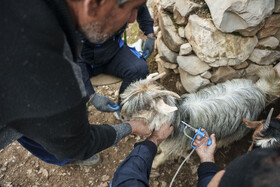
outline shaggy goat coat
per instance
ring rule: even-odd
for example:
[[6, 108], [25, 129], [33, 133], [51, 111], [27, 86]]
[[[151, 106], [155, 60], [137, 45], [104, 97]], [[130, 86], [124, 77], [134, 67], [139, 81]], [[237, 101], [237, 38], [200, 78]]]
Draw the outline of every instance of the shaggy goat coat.
[[258, 83], [254, 84], [251, 80], [241, 79], [237, 79], [205, 88], [195, 93], [182, 95], [179, 99], [177, 94], [166, 90], [152, 79], [149, 76], [147, 79], [138, 81], [130, 85], [121, 96], [123, 106], [121, 113], [125, 120], [139, 119], [145, 119], [152, 128], [159, 129], [162, 124], [171, 121], [175, 128], [171, 136], [161, 143], [159, 148], [162, 152], [155, 160], [154, 166], [158, 166], [168, 158], [172, 157], [185, 156], [187, 155], [186, 151], [191, 149], [190, 140], [183, 134], [184, 125], [180, 124], [181, 119], [196, 128], [202, 127], [206, 129], [209, 134], [215, 133], [217, 140], [217, 147], [225, 146], [233, 142], [242, 138], [248, 131], [245, 125], [242, 125], [242, 118], [246, 118], [250, 120], [255, 120], [264, 108], [266, 101], [266, 94], [272, 93], [279, 96], [280, 91], [279, 82], [280, 78], [276, 75], [274, 70], [268, 69], [264, 72], [261, 72], [262, 77]]

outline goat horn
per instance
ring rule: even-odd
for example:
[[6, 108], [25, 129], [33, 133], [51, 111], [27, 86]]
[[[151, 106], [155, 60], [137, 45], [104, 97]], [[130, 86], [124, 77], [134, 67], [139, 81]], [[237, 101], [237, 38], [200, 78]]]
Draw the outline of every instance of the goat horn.
[[167, 73], [164, 72], [160, 74], [156, 73], [150, 74], [147, 78], [147, 80], [151, 82], [156, 80], [162, 77]]
[[271, 119], [274, 108], [271, 108], [271, 109], [264, 124], [264, 130], [267, 130], [269, 126]]

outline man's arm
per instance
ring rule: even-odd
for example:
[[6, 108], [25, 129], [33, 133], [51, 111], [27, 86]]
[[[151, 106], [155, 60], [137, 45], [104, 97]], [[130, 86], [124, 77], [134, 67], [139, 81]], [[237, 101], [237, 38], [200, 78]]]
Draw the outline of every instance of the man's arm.
[[146, 5], [142, 5], [144, 6], [139, 7], [138, 11], [137, 20], [138, 23], [140, 28], [144, 33], [146, 35], [153, 33], [152, 34], [154, 33], [153, 26], [154, 21], [153, 20]]
[[155, 155], [156, 155], [157, 149], [156, 145], [152, 142], [150, 141], [145, 141], [135, 144], [133, 151], [130, 153], [128, 157], [124, 160], [115, 173], [114, 178], [112, 182], [112, 186], [145, 186], [149, 186], [149, 177], [153, 160]]
[[81, 69], [82, 73], [82, 79], [85, 85], [86, 90], [88, 95], [91, 96], [95, 93], [95, 91], [91, 83], [89, 73], [89, 69], [88, 65], [83, 61], [85, 60], [79, 59], [78, 58], [77, 63]]
[[[213, 134], [211, 135], [212, 143], [210, 146], [207, 146], [207, 144], [204, 138], [200, 139], [200, 138], [198, 135], [194, 143], [194, 146], [197, 146], [196, 151], [199, 157], [200, 157], [200, 161], [201, 163], [197, 171], [198, 177], [198, 182], [197, 186], [200, 187], [206, 187], [212, 179], [217, 172], [218, 172], [217, 168], [215, 164], [214, 155], [216, 147], [216, 142], [215, 135]], [[208, 136], [207, 131], [206, 134]]]
[[84, 160], [101, 151], [117, 143], [121, 139], [131, 133], [141, 135], [146, 135], [152, 133], [142, 121], [131, 121], [127, 123], [114, 125], [93, 125], [89, 124], [85, 105], [86, 101], [85, 101], [78, 106], [58, 114], [41, 118], [23, 119], [11, 122], [8, 125], [16, 130], [28, 138], [42, 145], [48, 152], [52, 154], [58, 159], [64, 159], [66, 158], [80, 160]]
[[143, 51], [143, 55], [144, 59], [147, 59], [152, 53], [154, 49], [154, 43], [156, 38], [155, 37], [153, 27], [153, 20], [150, 15], [149, 11], [146, 5], [142, 5], [144, 6], [139, 7], [138, 12], [137, 21], [139, 24], [140, 29], [142, 30], [147, 37], [147, 38], [144, 44]]
[[197, 169], [198, 178], [198, 182], [197, 187], [206, 187], [218, 171], [215, 163], [211, 162], [204, 162], [200, 164], [198, 170]]
[[130, 154], [127, 157], [121, 164], [116, 171], [112, 183], [112, 187], [119, 186], [149, 186], [149, 177], [153, 160], [156, 154], [157, 150], [157, 146], [170, 135], [174, 128], [168, 124], [164, 124], [159, 131], [154, 131], [150, 137], [145, 141], [138, 143], [136, 143], [134, 148]]

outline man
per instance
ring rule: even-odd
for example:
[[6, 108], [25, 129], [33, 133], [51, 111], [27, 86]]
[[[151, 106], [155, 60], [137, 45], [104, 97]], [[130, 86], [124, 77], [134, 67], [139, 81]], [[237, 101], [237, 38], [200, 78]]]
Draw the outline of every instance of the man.
[[[225, 170], [218, 172], [215, 162], [214, 156], [216, 145], [215, 135], [211, 134], [212, 144], [207, 147], [207, 141], [197, 136], [193, 146], [197, 146], [196, 151], [200, 159], [201, 163], [198, 169], [198, 187], [236, 187], [240, 186], [253, 187], [279, 186], [280, 182], [280, 149], [256, 149], [236, 159], [232, 162], [229, 165]], [[111, 185], [112, 187], [139, 186], [149, 187], [149, 177], [153, 160], [157, 151], [156, 148], [159, 144], [153, 140], [158, 140], [159, 143], [169, 136], [173, 129], [168, 128], [168, 124], [165, 124], [158, 132], [156, 131], [145, 141], [136, 144], [133, 150], [121, 164], [116, 171]]]
[[[148, 67], [145, 60], [152, 52], [154, 48], [154, 44], [155, 38], [153, 28], [153, 20], [150, 15], [147, 6], [143, 5], [144, 6], [139, 7], [137, 11], [134, 16], [138, 15], [137, 16], [137, 20], [141, 29], [147, 37], [146, 41], [144, 45], [144, 52], [143, 56], [134, 49], [130, 48], [124, 43], [122, 39], [122, 35], [128, 25], [126, 24], [111, 37], [105, 42], [101, 44], [92, 43], [83, 36], [83, 34], [79, 34], [83, 44], [81, 55], [82, 59], [78, 60], [78, 63], [82, 70], [83, 78], [86, 88], [87, 92], [90, 97], [90, 102], [99, 110], [105, 112], [114, 112], [115, 110], [113, 106], [117, 105], [108, 98], [104, 96], [97, 94], [94, 90], [91, 84], [90, 78], [101, 73], [112, 75], [122, 78], [123, 80], [122, 84], [118, 93], [121, 94], [129, 84], [137, 80], [146, 78], [149, 72]], [[120, 106], [120, 99], [118, 103]]]
[[196, 150], [197, 153], [200, 158], [201, 163], [198, 169], [198, 187], [234, 187], [238, 186], [255, 187], [279, 186], [280, 182], [280, 150], [271, 148], [264, 149], [260, 148], [249, 152], [248, 153], [237, 158], [233, 161], [227, 166], [226, 170], [222, 170], [218, 172], [217, 168], [215, 164], [214, 155], [216, 144], [215, 134], [211, 134], [211, 138], [213, 142], [210, 146], [207, 146], [206, 143], [202, 143], [202, 140], [198, 136], [194, 143], [195, 146], [200, 145]]
[[136, 144], [135, 143], [134, 148], [130, 154], [126, 158], [117, 169], [114, 175], [113, 182], [112, 180], [111, 186], [115, 187], [116, 186], [124, 186], [122, 187], [131, 186], [149, 186], [149, 178], [151, 170], [153, 160], [157, 152], [157, 148], [161, 142], [167, 138], [171, 134], [174, 129], [175, 128], [168, 123], [163, 125], [158, 131], [154, 131], [151, 136], [144, 141]]
[[27, 140], [29, 146], [35, 150], [35, 154], [44, 154], [38, 156], [47, 157], [46, 161], [59, 165], [63, 165], [71, 160], [86, 160], [89, 165], [95, 164], [97, 160], [95, 154], [115, 144], [122, 138], [130, 133], [142, 135], [151, 132], [142, 121], [135, 121], [114, 125], [89, 125], [86, 108], [87, 97], [79, 67], [74, 62], [78, 56], [75, 29], [80, 30], [92, 43], [103, 43], [126, 23], [133, 20], [138, 7], [143, 5], [146, 1], [142, 0], [36, 0], [21, 1], [11, 0], [3, 2], [0, 9], [1, 36], [0, 70], [1, 68], [0, 81], [0, 149], [4, 147], [13, 141], [23, 137], [22, 144]]

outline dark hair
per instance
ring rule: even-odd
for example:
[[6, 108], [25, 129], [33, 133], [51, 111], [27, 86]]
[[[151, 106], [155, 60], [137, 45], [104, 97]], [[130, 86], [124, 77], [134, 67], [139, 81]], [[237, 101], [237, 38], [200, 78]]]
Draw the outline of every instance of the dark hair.
[[236, 159], [230, 163], [225, 172], [220, 182], [219, 187], [234, 187], [238, 186], [255, 187], [279, 186], [280, 182], [280, 150], [271, 148], [267, 149], [263, 149], [259, 148], [252, 151]]
[[273, 186], [278, 186], [280, 183], [280, 156], [279, 151], [278, 153], [274, 153], [262, 159], [259, 164], [260, 164], [258, 168], [257, 168], [253, 171], [252, 175], [255, 175], [254, 177], [252, 176], [252, 186], [256, 187]]

